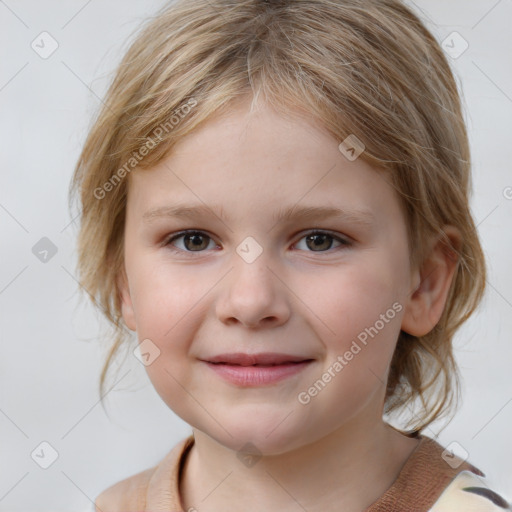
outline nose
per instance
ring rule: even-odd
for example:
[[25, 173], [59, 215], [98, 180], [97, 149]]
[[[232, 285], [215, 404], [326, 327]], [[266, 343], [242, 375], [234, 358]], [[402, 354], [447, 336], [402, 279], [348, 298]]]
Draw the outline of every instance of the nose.
[[255, 261], [249, 263], [235, 253], [232, 262], [234, 268], [228, 274], [221, 284], [221, 290], [216, 303], [216, 314], [219, 320], [226, 324], [239, 324], [251, 329], [267, 327], [276, 327], [285, 323], [290, 316], [289, 291], [283, 283], [284, 279], [276, 264], [267, 258], [264, 251]]

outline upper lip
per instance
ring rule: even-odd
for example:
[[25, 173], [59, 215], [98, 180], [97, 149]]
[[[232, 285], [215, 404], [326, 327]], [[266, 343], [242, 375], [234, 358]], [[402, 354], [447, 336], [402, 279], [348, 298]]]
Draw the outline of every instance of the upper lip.
[[214, 363], [224, 363], [245, 366], [249, 366], [259, 364], [281, 364], [289, 362], [300, 362], [313, 359], [305, 357], [280, 353], [260, 353], [256, 354], [236, 353], [231, 353], [229, 354], [220, 354], [212, 357], [208, 357], [208, 359], [201, 359], [204, 361]]

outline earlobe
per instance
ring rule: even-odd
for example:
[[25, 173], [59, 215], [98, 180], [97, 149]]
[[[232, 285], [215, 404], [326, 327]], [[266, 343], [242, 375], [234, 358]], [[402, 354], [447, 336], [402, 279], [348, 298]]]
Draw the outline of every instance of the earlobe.
[[118, 291], [121, 301], [121, 308], [122, 316], [127, 327], [132, 331], [136, 331], [136, 327], [135, 316], [126, 273], [124, 267], [121, 272], [117, 277], [116, 280]]
[[449, 243], [443, 235], [438, 236], [429, 254], [425, 259], [420, 269], [416, 272], [415, 277], [418, 284], [408, 297], [402, 322], [401, 330], [418, 337], [428, 334], [437, 324], [442, 316], [458, 263], [458, 252], [461, 246], [461, 234], [454, 226], [444, 226], [443, 231], [449, 239]]

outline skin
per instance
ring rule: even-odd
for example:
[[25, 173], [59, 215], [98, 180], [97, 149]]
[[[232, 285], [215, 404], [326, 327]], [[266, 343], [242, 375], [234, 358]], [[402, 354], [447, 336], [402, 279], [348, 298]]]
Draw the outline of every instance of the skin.
[[[186, 461], [180, 489], [184, 511], [192, 507], [203, 512], [223, 510], [361, 511], [378, 499], [392, 484], [418, 442], [401, 434], [382, 421], [385, 385], [393, 352], [401, 329], [415, 335], [425, 335], [436, 325], [443, 311], [456, 263], [452, 253], [435, 240], [422, 268], [411, 268], [404, 214], [396, 194], [385, 175], [360, 159], [350, 162], [338, 149], [339, 142], [315, 122], [281, 117], [265, 103], [249, 114], [249, 103], [241, 101], [222, 116], [213, 118], [182, 140], [165, 160], [151, 169], [134, 171], [130, 177], [125, 230], [125, 270], [119, 279], [125, 324], [137, 333], [139, 340], [150, 339], [162, 353], [146, 368], [153, 385], [165, 403], [194, 429], [195, 443]], [[301, 373], [271, 385], [248, 388], [225, 382], [198, 359], [229, 352], [283, 352], [315, 359]], [[299, 403], [298, 394], [309, 389], [366, 328], [374, 325], [396, 302], [403, 307], [308, 404]], [[275, 222], [272, 217], [282, 206], [327, 206], [368, 210], [375, 216], [370, 226], [362, 227], [349, 220], [332, 219]], [[150, 209], [177, 204], [222, 205], [223, 222], [218, 211], [189, 220], [161, 217], [145, 222], [142, 215]], [[262, 248], [260, 257], [248, 264], [235, 249], [250, 235]], [[242, 464], [236, 453], [250, 441], [262, 457], [251, 467]], [[185, 236], [165, 245], [170, 236], [184, 229], [202, 230], [199, 252]], [[318, 249], [305, 238], [315, 229], [328, 230], [334, 237], [318, 240]], [[447, 225], [445, 231], [456, 245], [460, 239], [457, 229]], [[351, 243], [343, 246], [335, 236]]]

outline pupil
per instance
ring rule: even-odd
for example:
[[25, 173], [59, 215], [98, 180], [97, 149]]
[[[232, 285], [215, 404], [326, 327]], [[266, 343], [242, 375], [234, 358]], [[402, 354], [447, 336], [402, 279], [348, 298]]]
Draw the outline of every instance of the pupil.
[[308, 238], [309, 241], [313, 241], [313, 244], [316, 249], [318, 247], [325, 243], [325, 241], [328, 236], [329, 235], [321, 234], [318, 234], [314, 235], [310, 235]]
[[188, 235], [189, 239], [190, 240], [191, 240], [194, 247], [199, 247], [202, 245], [201, 241], [202, 235], [192, 234], [193, 235]]

